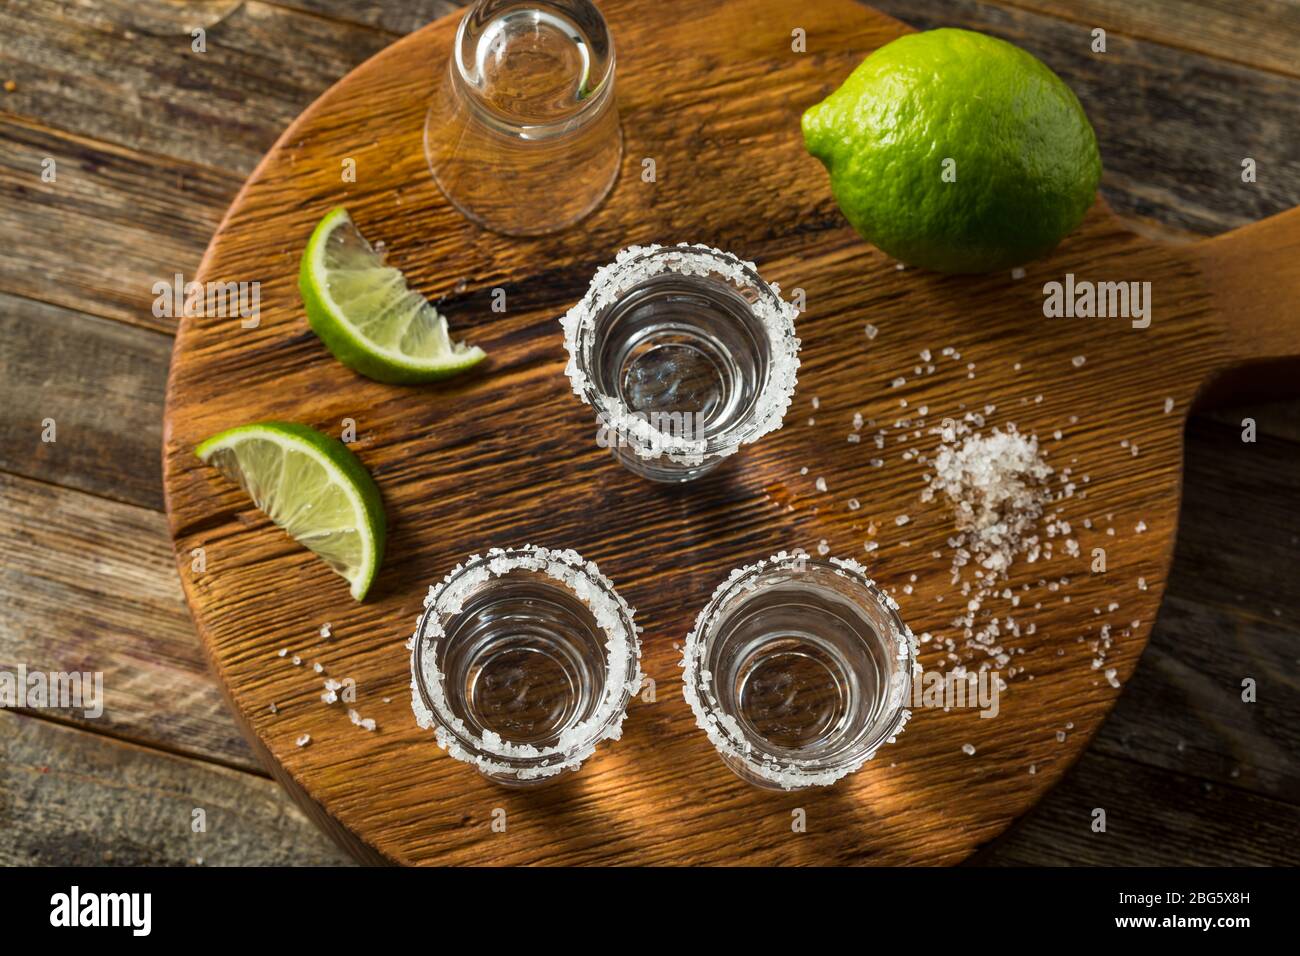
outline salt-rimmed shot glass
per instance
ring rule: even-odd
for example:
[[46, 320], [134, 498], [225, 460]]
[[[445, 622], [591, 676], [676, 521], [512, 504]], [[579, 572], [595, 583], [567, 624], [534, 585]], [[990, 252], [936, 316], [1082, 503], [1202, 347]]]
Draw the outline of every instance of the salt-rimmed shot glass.
[[891, 597], [875, 585], [858, 562], [843, 559], [813, 560], [801, 552], [785, 553], [734, 571], [715, 591], [686, 640], [682, 661], [685, 699], [726, 765], [744, 780], [761, 788], [786, 790], [829, 785], [858, 770], [884, 744], [901, 732], [910, 715], [908, 705], [916, 663], [916, 642]]
[[704, 474], [746, 445], [780, 427], [794, 391], [799, 363], [799, 340], [795, 334], [796, 307], [782, 298], [778, 286], [763, 281], [754, 264], [717, 249], [684, 243], [673, 246], [630, 247], [597, 271], [584, 298], [562, 318], [568, 361], [566, 371], [574, 392], [597, 412], [597, 442], [611, 448], [620, 462], [638, 475], [661, 482], [684, 482]]
[[617, 177], [622, 151], [622, 139], [614, 93], [615, 61], [613, 41], [601, 13], [591, 0], [476, 0], [463, 16], [447, 63], [441, 62], [425, 124], [424, 143], [429, 170], [440, 189], [459, 212], [488, 229], [510, 235], [536, 235], [560, 230], [582, 219], [602, 201]]
[[618, 740], [629, 702], [641, 684], [640, 645], [632, 610], [598, 569], [574, 552], [528, 546], [472, 556], [429, 590], [424, 613], [411, 640], [412, 705], [419, 727], [434, 730], [438, 744], [453, 757], [473, 765], [490, 780], [507, 786], [524, 787], [555, 781], [562, 772], [576, 770], [603, 740]]

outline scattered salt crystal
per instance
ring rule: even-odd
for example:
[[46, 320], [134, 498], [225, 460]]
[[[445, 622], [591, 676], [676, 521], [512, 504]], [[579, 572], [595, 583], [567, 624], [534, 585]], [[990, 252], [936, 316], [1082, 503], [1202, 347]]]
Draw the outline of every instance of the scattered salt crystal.
[[1135, 532], [1139, 533], [1143, 533], [1147, 530], [1147, 526], [1143, 520], [1139, 520], [1135, 526]]
[[278, 713], [278, 707], [276, 703], [272, 702], [269, 706], [270, 713], [274, 715]]
[[848, 509], [851, 511], [856, 511], [860, 509], [861, 505], [858, 499], [854, 498], [850, 498], [847, 503]]
[[1137, 583], [1140, 591], [1146, 591], [1148, 587], [1146, 580], [1144, 577], [1139, 576]]
[[870, 340], [875, 340], [879, 330], [872, 324], [869, 323], [865, 325], [865, 331], [866, 337]]
[[1072, 365], [1076, 368], [1082, 367], [1086, 362], [1086, 357], [1082, 355], [1071, 358]]
[[814, 410], [818, 410], [820, 407], [820, 399], [816, 396], [811, 397], [811, 405]]
[[1063, 731], [1057, 731], [1055, 735], [1056, 739], [1058, 743], [1064, 742], [1066, 739], [1066, 733]]
[[364, 729], [372, 732], [376, 730], [376, 721], [372, 718], [365, 718], [360, 721], [360, 726]]
[[303, 734], [296, 739], [296, 744], [299, 748], [304, 747], [310, 743], [311, 739], [310, 734]]
[[961, 748], [962, 752], [968, 755], [973, 755], [976, 753], [976, 749], [971, 743], [963, 744]]
[[1011, 269], [1011, 278], [1014, 280], [1020, 280], [1024, 278], [1027, 273], [1023, 267], [1018, 266]]
[[302, 660], [300, 656], [296, 655], [292, 657], [292, 663], [296, 666], [301, 666]]
[[906, 524], [910, 521], [910, 517], [906, 514], [901, 514], [895, 518], [895, 523], [898, 527]]
[[1168, 414], [1172, 412], [1175, 406], [1175, 401], [1171, 396], [1164, 399], [1164, 413]]
[[282, 658], [286, 657], [287, 653], [287, 648], [283, 648], [278, 651], [278, 656]]
[[815, 484], [816, 490], [820, 492], [827, 492], [828, 487], [824, 477], [817, 477]]
[[319, 636], [323, 639], [329, 640], [332, 635], [332, 627], [330, 623], [327, 622], [322, 624], [319, 630]]
[[1108, 683], [1114, 688], [1118, 688], [1121, 686], [1117, 676], [1117, 670], [1114, 668], [1109, 668], [1104, 671], [1104, 675]]
[[323, 673], [324, 667], [318, 662], [313, 664], [313, 668], [314, 672], [318, 674]]

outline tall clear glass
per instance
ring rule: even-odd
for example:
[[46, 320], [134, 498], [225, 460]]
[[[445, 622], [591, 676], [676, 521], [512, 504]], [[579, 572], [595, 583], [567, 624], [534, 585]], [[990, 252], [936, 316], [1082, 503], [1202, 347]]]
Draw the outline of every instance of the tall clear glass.
[[425, 153], [432, 176], [454, 207], [484, 228], [510, 235], [534, 235], [558, 231], [582, 219], [602, 201], [617, 177], [622, 151], [622, 139], [614, 93], [615, 69], [614, 46], [602, 14], [591, 0], [476, 0], [462, 18], [447, 65], [442, 65], [425, 125]]
[[892, 599], [872, 582], [861, 565], [847, 559], [813, 560], [801, 552], [783, 553], [738, 570], [719, 586], [686, 640], [682, 660], [685, 698], [726, 765], [745, 781], [768, 790], [830, 785], [860, 768], [882, 744], [893, 740], [910, 717], [909, 704], [916, 660], [916, 642]]
[[412, 705], [419, 726], [434, 730], [438, 744], [453, 757], [471, 764], [492, 781], [508, 786], [526, 787], [555, 781], [563, 772], [576, 770], [601, 741], [619, 739], [628, 704], [640, 685], [640, 645], [632, 611], [597, 568], [573, 552], [527, 546], [472, 556], [429, 591], [425, 612], [411, 641]]

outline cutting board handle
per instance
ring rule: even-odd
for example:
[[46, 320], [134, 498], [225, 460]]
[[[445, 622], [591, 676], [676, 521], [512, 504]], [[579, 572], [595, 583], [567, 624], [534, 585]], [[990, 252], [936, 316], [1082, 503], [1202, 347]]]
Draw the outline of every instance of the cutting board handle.
[[1300, 395], [1300, 206], [1194, 245], [1191, 249], [1210, 292], [1210, 302], [1223, 331], [1224, 361], [1211, 378], [1200, 399], [1207, 403]]

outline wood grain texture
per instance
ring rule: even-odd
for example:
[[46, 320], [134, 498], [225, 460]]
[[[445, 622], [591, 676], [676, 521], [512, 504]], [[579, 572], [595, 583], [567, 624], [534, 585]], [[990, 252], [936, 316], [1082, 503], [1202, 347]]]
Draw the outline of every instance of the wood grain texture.
[[259, 768], [226, 709], [194, 636], [173, 567], [162, 514], [0, 473], [0, 659], [6, 671], [24, 663], [30, 671], [87, 671], [104, 673], [104, 714], [86, 721], [76, 712], [57, 712], [61, 719], [80, 721], [95, 730], [248, 769]]
[[[0, 258], [0, 285], [4, 291], [171, 334], [175, 332], [176, 318], [153, 314], [154, 282], [169, 281], [178, 272], [191, 279], [206, 241], [218, 225], [224, 207], [237, 191], [238, 181], [233, 176], [68, 135], [37, 126], [0, 118], [0, 138], [6, 146], [0, 153], [0, 234], [9, 238], [9, 253]], [[53, 160], [54, 181], [42, 179], [45, 160]]]
[[1099, 26], [1112, 35], [1136, 36], [1188, 50], [1210, 58], [1233, 61], [1256, 69], [1270, 70], [1295, 77], [1300, 75], [1300, 61], [1297, 57], [1293, 38], [1300, 33], [1300, 8], [1291, 0], [1260, 0], [1243, 4], [1230, 0], [1181, 0], [1175, 9], [1160, 0], [1011, 0], [1011, 4], [1078, 23], [1090, 30]]
[[[1196, 778], [1161, 772], [1151, 766], [1102, 755], [1090, 749], [1066, 778], [1015, 831], [979, 860], [1002, 865], [1061, 866], [1234, 866], [1295, 865], [1300, 861], [1294, 835], [1300, 823], [1300, 810], [1295, 804], [1268, 799], [1233, 786], [1221, 786]], [[1098, 834], [1091, 829], [1094, 809], [1106, 810], [1107, 832]]]
[[[407, 862], [953, 862], [992, 838], [1065, 772], [1115, 698], [1087, 646], [1100, 623], [1141, 622], [1107, 660], [1126, 680], [1149, 631], [1168, 568], [1178, 502], [1182, 422], [1197, 387], [1230, 354], [1201, 276], [1185, 252], [1130, 235], [1100, 206], [1077, 234], [1018, 283], [1003, 275], [968, 279], [900, 271], [841, 225], [819, 167], [801, 151], [797, 115], [902, 26], [847, 4], [829, 3], [792, 15], [768, 0], [746, 0], [712, 7], [691, 32], [657, 27], [687, 20], [684, 9], [610, 2], [605, 11], [623, 44], [619, 93], [627, 139], [624, 175], [607, 204], [575, 231], [518, 243], [478, 232], [452, 214], [425, 175], [418, 142], [425, 95], [411, 71], [451, 36], [448, 21], [396, 44], [326, 95], [288, 132], [242, 193], [204, 262], [205, 278], [263, 278], [264, 323], [254, 331], [200, 318], [182, 325], [169, 388], [164, 480], [179, 554], [200, 543], [222, 559], [221, 572], [184, 580], [204, 640], [243, 717], [298, 784], [348, 829], [391, 859]], [[869, 519], [883, 527], [873, 572], [893, 590], [919, 575], [903, 611], [918, 633], [947, 627], [947, 566], [926, 557], [950, 533], [944, 513], [917, 503], [922, 468], [898, 459], [903, 450], [928, 450], [929, 437], [893, 446], [883, 470], [845, 441], [853, 411], [892, 423], [902, 398], [934, 419], [993, 402], [992, 421], [1064, 436], [1046, 444], [1053, 462], [1090, 474], [1086, 497], [1065, 502], [1084, 553], [1104, 543], [1110, 571], [1090, 579], [1086, 557], [1018, 570], [1014, 584], [1071, 576], [1070, 603], [1042, 588], [1043, 611], [999, 720], [981, 721], [972, 713], [923, 712], [885, 760], [828, 794], [762, 795], [728, 776], [681, 702], [673, 645], [726, 570], [780, 548], [827, 541], [833, 553], [860, 554]], [[501, 792], [444, 756], [410, 720], [404, 650], [425, 586], [470, 551], [530, 541], [576, 547], [613, 577], [646, 628], [646, 670], [660, 685], [658, 703], [633, 705], [625, 737], [564, 785], [533, 795]], [[555, 317], [580, 295], [593, 269], [632, 241], [708, 241], [757, 259], [768, 277], [808, 292], [800, 392], [786, 428], [743, 454], [732, 469], [685, 489], [652, 488], [621, 470], [594, 445], [590, 412], [568, 396]], [[214, 430], [258, 417], [289, 417], [336, 432], [344, 416], [359, 420], [358, 452], [383, 487], [390, 516], [390, 551], [374, 602], [357, 608], [323, 569], [192, 458], [193, 445]], [[494, 361], [487, 374], [424, 390], [393, 389], [362, 380], [333, 363], [304, 325], [293, 281], [298, 252], [318, 215], [340, 201], [401, 266]], [[1041, 319], [1042, 282], [1068, 272], [1097, 279], [1149, 279], [1157, 293], [1157, 320], [1147, 332]], [[360, 710], [381, 725], [369, 736], [319, 701], [319, 680], [275, 656], [284, 645], [360, 684]], [[892, 390], [889, 381], [948, 344], [964, 358]], [[805, 58], [788, 53], [793, 25], [826, 39]], [[800, 805], [819, 823], [798, 840], [789, 833], [789, 810]], [[655, 155], [661, 181], [643, 185], [634, 173], [642, 156]], [[358, 157], [359, 183], [338, 183], [338, 158]], [[492, 286], [505, 287], [510, 309], [500, 316], [485, 308]], [[489, 812], [508, 809], [509, 837], [492, 837]], [[801, 424], [812, 395], [821, 398], [815, 427]], [[313, 636], [327, 619], [337, 636], [326, 645]], [[870, 347], [861, 330], [868, 319], [882, 330]], [[1064, 745], [1054, 735], [1064, 721], [1075, 724]]]
[[397, 4], [389, 0], [283, 0], [277, 0], [278, 5], [302, 10], [333, 18], [371, 26], [397, 34], [409, 33], [434, 20], [452, 13], [463, 5], [455, 0], [405, 0]]
[[[156, 465], [161, 452], [161, 422], [159, 416], [172, 342], [168, 337], [0, 292], [0, 437], [0, 469], [157, 510], [162, 506], [161, 478]], [[53, 421], [53, 442], [45, 424]]]
[[[0, 710], [0, 833], [0, 864], [8, 866], [201, 865], [327, 865], [347, 862], [336, 848], [285, 798], [275, 783], [239, 772], [113, 741], [75, 729]], [[204, 810], [204, 832], [193, 831], [194, 809]]]
[[[16, 82], [18, 89], [0, 99], [5, 112], [62, 130], [243, 176], [252, 169], [270, 142], [310, 101], [338, 77], [388, 43], [392, 36], [367, 28], [255, 1], [184, 6], [164, 0], [98, 0], [73, 4], [35, 0], [9, 0], [0, 9], [0, 75]], [[206, 51], [194, 51], [190, 29], [204, 26]]]

